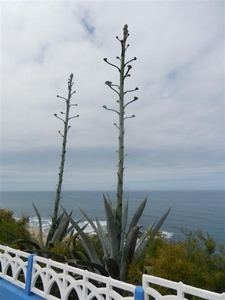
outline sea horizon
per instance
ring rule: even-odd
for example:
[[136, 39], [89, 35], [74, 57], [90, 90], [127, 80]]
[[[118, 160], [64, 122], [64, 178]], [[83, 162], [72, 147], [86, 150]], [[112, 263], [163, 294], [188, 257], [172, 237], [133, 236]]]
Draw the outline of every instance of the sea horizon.
[[[225, 189], [221, 188], [214, 188], [210, 187], [212, 188], [179, 188], [181, 189], [175, 188], [170, 188], [172, 189], [164, 188], [160, 189], [156, 188], [152, 189], [138, 189], [128, 188], [124, 189], [124, 192], [131, 191], [138, 191], [142, 192], [151, 191], [163, 191], [161, 192], [170, 191], [223, 191], [225, 194]], [[3, 192], [51, 192], [56, 191], [52, 189], [40, 190], [35, 189], [29, 190], [1, 190], [0, 188], [0, 193]], [[71, 192], [82, 191], [86, 192], [97, 191], [99, 192], [104, 190], [106, 189], [62, 189], [62, 192]], [[109, 191], [116, 191], [116, 188], [110, 188], [106, 190]]]

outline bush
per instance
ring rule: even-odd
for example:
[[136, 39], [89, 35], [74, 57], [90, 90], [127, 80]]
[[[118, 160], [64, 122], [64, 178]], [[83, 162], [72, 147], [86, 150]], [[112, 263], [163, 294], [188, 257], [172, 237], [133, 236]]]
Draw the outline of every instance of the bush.
[[12, 245], [12, 242], [16, 239], [27, 239], [30, 235], [28, 229], [28, 222], [29, 218], [24, 216], [23, 217], [19, 219], [15, 219], [13, 216], [13, 212], [5, 209], [0, 209], [0, 244], [5, 245], [14, 246], [16, 245]]
[[[153, 246], [147, 249], [142, 261], [136, 261], [130, 266], [129, 275], [129, 282], [136, 284], [141, 284], [141, 277], [142, 273], [145, 273], [160, 277], [177, 282], [181, 281], [186, 284], [220, 293], [225, 292], [225, 254], [224, 247], [216, 243], [210, 235], [204, 236], [203, 235], [200, 230], [195, 233], [185, 232], [186, 238], [184, 241], [176, 243], [172, 241], [168, 242], [160, 238], [155, 239]], [[167, 291], [160, 290], [162, 293]]]

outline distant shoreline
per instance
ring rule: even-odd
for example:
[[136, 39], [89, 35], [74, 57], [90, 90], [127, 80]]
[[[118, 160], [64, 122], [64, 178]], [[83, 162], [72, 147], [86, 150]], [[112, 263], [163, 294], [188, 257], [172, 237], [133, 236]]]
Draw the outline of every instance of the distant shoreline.
[[[27, 230], [28, 228], [29, 233], [33, 236], [36, 241], [39, 241], [40, 237], [40, 232], [39, 228], [38, 228], [28, 225]], [[43, 240], [46, 241], [47, 237], [47, 233], [42, 230]]]

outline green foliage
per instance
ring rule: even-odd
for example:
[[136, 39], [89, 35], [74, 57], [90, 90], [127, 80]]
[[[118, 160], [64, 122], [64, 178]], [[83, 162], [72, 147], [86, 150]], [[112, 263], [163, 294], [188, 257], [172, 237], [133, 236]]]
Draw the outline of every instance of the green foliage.
[[97, 242], [98, 248], [84, 231], [84, 228], [80, 228], [77, 222], [76, 222], [64, 211], [72, 225], [78, 233], [78, 236], [87, 256], [90, 262], [97, 264], [105, 268], [108, 273], [111, 277], [125, 281], [128, 269], [133, 259], [134, 254], [140, 257], [147, 242], [153, 241], [158, 232], [159, 229], [169, 213], [170, 209], [164, 214], [158, 222], [154, 221], [144, 233], [140, 234], [140, 228], [137, 224], [145, 207], [147, 199], [142, 202], [138, 208], [131, 221], [128, 232], [126, 232], [127, 225], [128, 205], [126, 205], [122, 216], [123, 220], [122, 221], [123, 227], [121, 235], [122, 239], [120, 243], [121, 246], [118, 252], [117, 236], [118, 228], [118, 219], [116, 213], [116, 211], [111, 202], [104, 197], [104, 201], [106, 214], [107, 228], [106, 233], [103, 229], [98, 219], [96, 218], [96, 225], [82, 209], [80, 209], [86, 219], [92, 226], [96, 233]]
[[[220, 293], [225, 291], [225, 254], [224, 247], [216, 243], [210, 235], [205, 236], [199, 231], [195, 232], [197, 233], [185, 232], [186, 238], [184, 241], [176, 243], [172, 242], [167, 242], [160, 238], [155, 239], [153, 244], [147, 246], [142, 260], [136, 260], [131, 266], [129, 272], [129, 281], [135, 284], [140, 284], [142, 272], [174, 281], [181, 281], [186, 284]], [[169, 292], [164, 289], [160, 289], [160, 292], [164, 293]]]
[[[17, 238], [12, 242], [21, 246], [19, 247], [25, 251], [27, 251], [42, 256], [49, 258], [52, 256], [57, 256], [55, 255], [56, 251], [51, 253], [52, 249], [56, 246], [54, 245], [61, 242], [64, 244], [64, 240], [72, 229], [72, 227], [69, 227], [69, 221], [67, 216], [63, 213], [61, 214], [57, 220], [55, 232], [53, 238], [50, 234], [50, 232], [46, 235], [43, 234], [42, 228], [41, 217], [37, 209], [33, 203], [33, 205], [36, 211], [39, 221], [39, 234], [35, 236], [30, 235], [26, 238]], [[64, 261], [62, 258], [59, 260]]]
[[16, 239], [20, 238], [21, 239], [26, 239], [30, 237], [30, 235], [28, 229], [28, 218], [24, 216], [18, 220], [13, 217], [13, 212], [5, 209], [0, 209], [0, 244], [5, 245], [15, 246], [16, 248], [16, 244], [12, 245], [12, 242]]

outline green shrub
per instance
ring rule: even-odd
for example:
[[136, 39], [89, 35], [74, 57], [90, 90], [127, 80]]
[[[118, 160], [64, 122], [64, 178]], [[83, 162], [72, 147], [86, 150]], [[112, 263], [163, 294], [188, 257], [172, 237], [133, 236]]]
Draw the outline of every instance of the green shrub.
[[[216, 243], [210, 235], [204, 236], [200, 230], [195, 233], [186, 233], [186, 238], [184, 241], [176, 243], [172, 241], [168, 242], [159, 238], [155, 239], [154, 244], [145, 251], [145, 255], [141, 261], [139, 260], [135, 261], [130, 267], [129, 274], [129, 282], [136, 284], [141, 284], [141, 275], [145, 273], [178, 282], [181, 281], [186, 284], [220, 293], [225, 292], [225, 254], [224, 247]], [[160, 289], [160, 293], [166, 293], [166, 290]]]
[[12, 243], [14, 240], [19, 238], [23, 239], [27, 239], [30, 235], [28, 229], [28, 222], [29, 218], [24, 216], [19, 219], [15, 219], [13, 216], [13, 212], [6, 209], [0, 209], [0, 244], [4, 245], [13, 246]]

